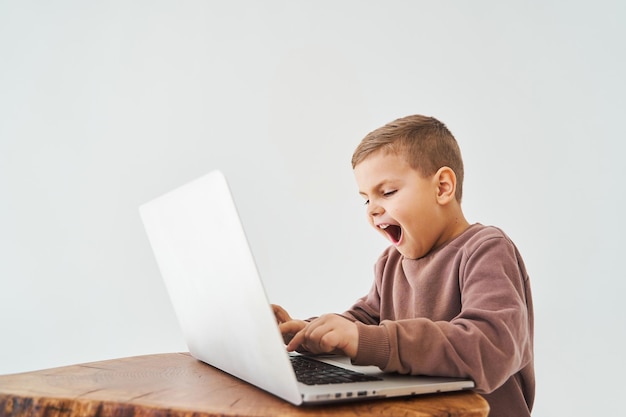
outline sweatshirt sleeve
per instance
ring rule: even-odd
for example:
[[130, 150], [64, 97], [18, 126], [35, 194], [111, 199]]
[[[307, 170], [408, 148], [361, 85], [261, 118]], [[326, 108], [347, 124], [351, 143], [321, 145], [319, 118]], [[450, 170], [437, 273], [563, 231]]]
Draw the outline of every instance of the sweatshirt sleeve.
[[[458, 274], [461, 308], [451, 320], [434, 321], [427, 317], [409, 318], [401, 320], [384, 320], [378, 324], [369, 323], [358, 318], [359, 346], [354, 364], [376, 365], [385, 371], [415, 374], [466, 377], [473, 379], [479, 392], [489, 393], [496, 389], [532, 360], [529, 347], [532, 343], [531, 319], [527, 307], [526, 274], [516, 247], [503, 235], [482, 240], [479, 244], [464, 248]], [[370, 301], [367, 305], [374, 309], [375, 305]]]

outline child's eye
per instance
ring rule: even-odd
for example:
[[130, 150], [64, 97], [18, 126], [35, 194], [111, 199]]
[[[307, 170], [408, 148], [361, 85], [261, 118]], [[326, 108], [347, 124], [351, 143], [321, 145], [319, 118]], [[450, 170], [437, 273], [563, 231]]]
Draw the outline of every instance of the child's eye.
[[369, 200], [367, 200], [364, 202], [364, 206], [365, 204], [366, 206], [369, 204]]
[[383, 195], [384, 197], [388, 197], [391, 196], [397, 192], [397, 190], [391, 190], [393, 191], [384, 192]]

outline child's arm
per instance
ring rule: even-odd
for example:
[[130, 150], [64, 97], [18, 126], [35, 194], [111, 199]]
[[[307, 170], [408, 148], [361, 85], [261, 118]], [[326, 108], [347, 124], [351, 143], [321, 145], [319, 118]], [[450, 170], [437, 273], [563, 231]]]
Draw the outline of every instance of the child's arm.
[[[401, 277], [394, 283], [393, 271], [402, 265], [401, 260], [383, 259], [378, 265], [377, 278], [371, 292], [345, 314], [357, 319], [359, 342], [354, 364], [379, 366], [383, 371], [417, 374], [471, 377], [482, 392], [489, 392], [498, 387], [512, 375], [529, 365], [529, 373], [532, 369], [532, 304], [526, 271], [514, 245], [501, 234], [486, 231], [485, 235], [475, 241], [464, 253], [456, 268], [426, 277], [419, 276], [429, 284], [413, 281], [411, 285], [419, 287], [419, 291], [406, 295], [411, 291], [402, 285], [407, 282], [407, 277]], [[461, 275], [453, 274], [456, 269]]]

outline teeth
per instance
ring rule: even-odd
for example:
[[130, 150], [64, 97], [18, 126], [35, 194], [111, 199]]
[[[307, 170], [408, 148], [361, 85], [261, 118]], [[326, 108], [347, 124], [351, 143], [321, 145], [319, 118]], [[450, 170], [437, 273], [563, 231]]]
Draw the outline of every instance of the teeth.
[[379, 228], [383, 229], [383, 230], [387, 228], [388, 226], [389, 228], [389, 224], [382, 224], [378, 226], [380, 227]]

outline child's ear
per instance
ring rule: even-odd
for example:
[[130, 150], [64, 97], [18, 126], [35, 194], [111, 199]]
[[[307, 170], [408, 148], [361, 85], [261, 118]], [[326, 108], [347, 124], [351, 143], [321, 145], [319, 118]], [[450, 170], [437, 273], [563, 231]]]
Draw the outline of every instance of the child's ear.
[[444, 205], [455, 199], [456, 185], [456, 175], [452, 169], [444, 166], [438, 170], [435, 176], [438, 185], [437, 192], [437, 200], [439, 204]]

